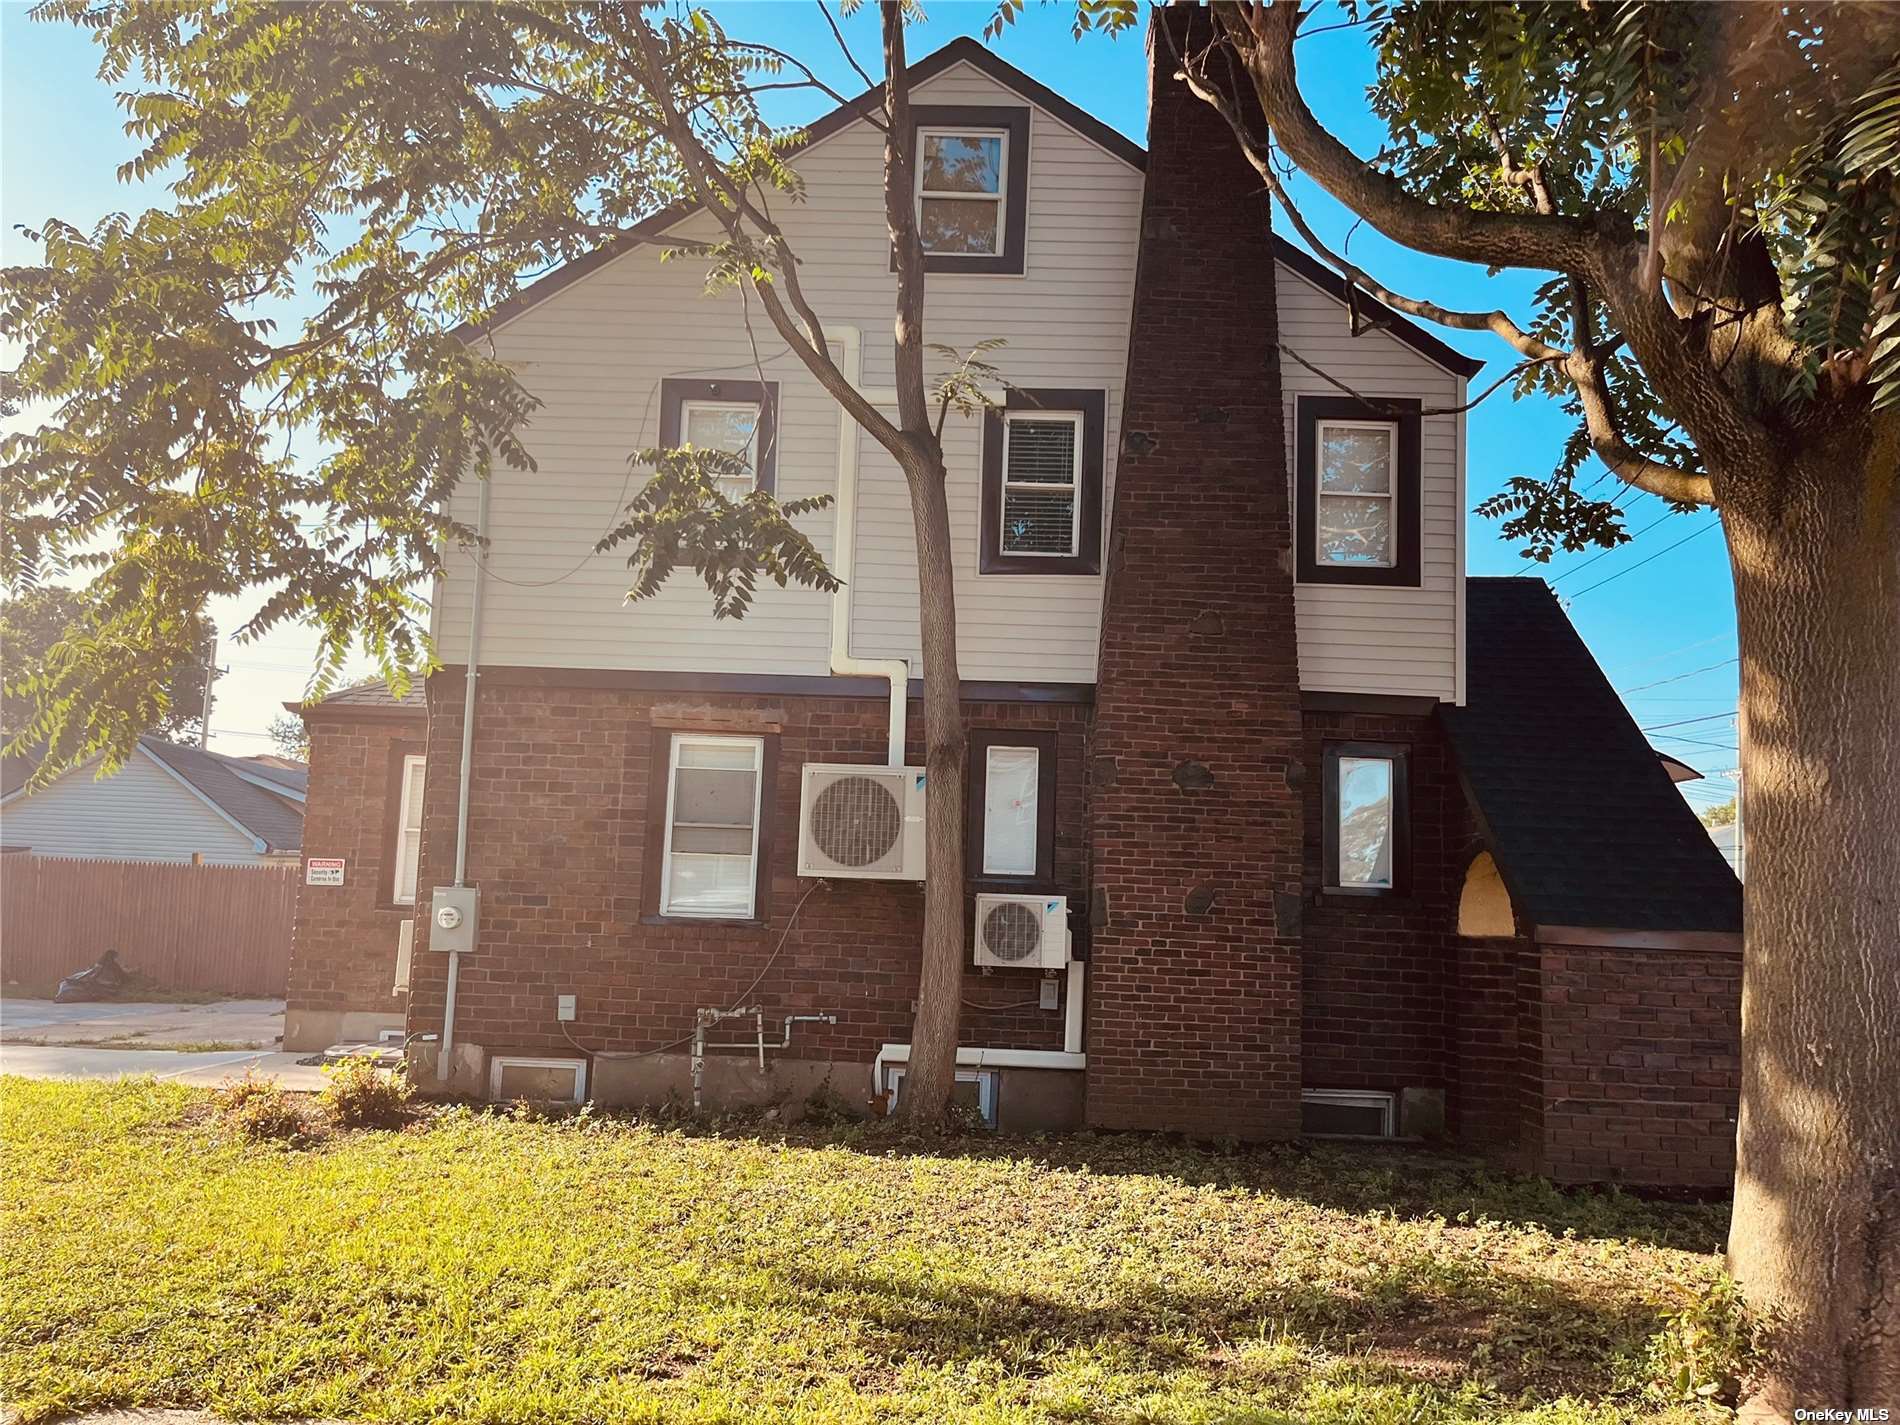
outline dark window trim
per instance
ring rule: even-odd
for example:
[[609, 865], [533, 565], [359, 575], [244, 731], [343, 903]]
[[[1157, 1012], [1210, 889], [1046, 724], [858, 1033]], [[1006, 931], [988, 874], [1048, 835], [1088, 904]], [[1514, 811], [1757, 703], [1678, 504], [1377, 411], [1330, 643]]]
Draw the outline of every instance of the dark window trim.
[[670, 450], [681, 444], [683, 403], [687, 401], [714, 401], [755, 404], [761, 410], [758, 436], [759, 467], [755, 472], [755, 486], [769, 495], [775, 493], [778, 413], [778, 383], [774, 381], [710, 380], [668, 377], [662, 379], [660, 445]]
[[[1296, 580], [1301, 583], [1419, 587], [1421, 575], [1421, 402], [1414, 399], [1393, 399], [1370, 403], [1347, 397], [1296, 397]], [[1394, 423], [1398, 428], [1396, 484], [1399, 507], [1394, 533], [1398, 555], [1392, 568], [1375, 568], [1321, 564], [1316, 553], [1318, 485], [1317, 426], [1326, 420], [1358, 420]]]
[[[983, 420], [979, 550], [980, 574], [1039, 575], [1091, 575], [1100, 573], [1104, 471], [1106, 392], [1100, 389], [1010, 388], [1004, 410], [986, 409]], [[1005, 435], [1004, 427], [1008, 411], [1081, 412], [1083, 425], [1077, 498], [1080, 504], [1076, 555], [1040, 557], [1006, 554], [1001, 548]]]
[[[399, 741], [391, 743], [386, 758], [386, 802], [382, 831], [381, 858], [375, 904], [376, 909], [410, 914], [425, 902], [425, 888], [421, 880], [419, 857], [416, 900], [408, 905], [394, 900], [394, 876], [400, 832], [400, 822], [405, 760], [413, 756], [426, 757], [426, 744], [419, 741]], [[428, 791], [428, 773], [425, 760], [425, 816]]]
[[[641, 921], [650, 925], [733, 926], [761, 926], [769, 920], [776, 817], [776, 796], [779, 741], [778, 734], [706, 730], [703, 734], [689, 727], [654, 728], [651, 742], [647, 812], [642, 862]], [[748, 917], [712, 917], [669, 915], [661, 912], [671, 743], [676, 736], [758, 737], [762, 742], [753, 914]]]
[[[1379, 897], [1403, 896], [1409, 893], [1411, 876], [1411, 819], [1409, 795], [1409, 744], [1380, 742], [1329, 742], [1324, 745], [1323, 796], [1323, 822], [1321, 886], [1328, 896]], [[1339, 762], [1342, 757], [1389, 758], [1394, 764], [1393, 791], [1393, 885], [1389, 887], [1344, 886], [1337, 883], [1339, 840]]]
[[[1058, 733], [1052, 730], [972, 729], [969, 734], [969, 762], [966, 798], [966, 877], [972, 886], [984, 890], [1027, 892], [1053, 888]], [[990, 747], [1032, 747], [1038, 752], [1036, 871], [1028, 875], [985, 874], [982, 869], [987, 761]]]
[[1021, 275], [1025, 272], [1026, 223], [1030, 144], [1030, 109], [1026, 106], [942, 106], [920, 105], [912, 107], [911, 151], [914, 169], [921, 170], [920, 129], [934, 128], [1000, 129], [1007, 133], [1002, 252], [996, 255], [924, 254], [925, 272]]

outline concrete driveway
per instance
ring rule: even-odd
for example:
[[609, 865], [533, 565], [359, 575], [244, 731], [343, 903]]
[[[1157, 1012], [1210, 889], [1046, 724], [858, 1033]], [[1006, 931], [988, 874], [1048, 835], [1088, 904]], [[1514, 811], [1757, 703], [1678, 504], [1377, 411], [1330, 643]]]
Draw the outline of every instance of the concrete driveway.
[[212, 1087], [249, 1071], [275, 1078], [287, 1088], [319, 1090], [325, 1082], [319, 1070], [280, 1050], [284, 1004], [282, 1000], [232, 1000], [198, 1004], [115, 1002], [57, 1004], [50, 1000], [0, 999], [0, 1073], [39, 1078], [74, 1080], [149, 1075]]

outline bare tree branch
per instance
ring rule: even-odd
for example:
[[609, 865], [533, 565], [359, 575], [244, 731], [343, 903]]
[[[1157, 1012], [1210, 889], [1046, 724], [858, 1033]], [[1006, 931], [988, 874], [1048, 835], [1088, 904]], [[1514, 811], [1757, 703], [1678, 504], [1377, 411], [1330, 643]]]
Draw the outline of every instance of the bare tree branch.
[[1392, 405], [1376, 397], [1367, 396], [1305, 358], [1284, 342], [1276, 343], [1279, 350], [1297, 364], [1345, 394], [1354, 398], [1380, 414], [1393, 417], [1404, 416], [1425, 417], [1455, 415], [1471, 410], [1524, 371], [1540, 362], [1526, 359], [1514, 365], [1486, 387], [1476, 396], [1456, 406], [1414, 408]]

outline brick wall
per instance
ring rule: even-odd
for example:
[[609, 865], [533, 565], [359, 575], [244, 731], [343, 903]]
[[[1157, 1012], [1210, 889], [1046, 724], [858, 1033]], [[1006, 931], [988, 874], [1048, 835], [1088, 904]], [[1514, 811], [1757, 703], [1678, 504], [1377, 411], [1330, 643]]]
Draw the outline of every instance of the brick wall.
[[[1174, 80], [1166, 40], [1151, 34], [1153, 100], [1123, 438], [1116, 481], [1092, 757], [1090, 842], [1095, 886], [1107, 917], [1093, 928], [1087, 1113], [1092, 1124], [1261, 1137], [1296, 1133], [1300, 1076], [1300, 1009], [1301, 743], [1287, 490], [1268, 201], [1219, 117]], [[1205, 27], [1206, 15], [1178, 8], [1158, 23]]]
[[1523, 997], [1535, 988], [1535, 959], [1526, 940], [1499, 938], [1455, 938], [1448, 990], [1448, 1033], [1452, 1087], [1447, 1124], [1455, 1137], [1511, 1166], [1534, 1168], [1541, 1144], [1529, 1140], [1530, 1111], [1541, 1104], [1541, 1075], [1533, 1043], [1523, 1035]]
[[[811, 893], [782, 949], [775, 952], [808, 882], [795, 876], [800, 766], [807, 762], [884, 762], [887, 707], [881, 700], [646, 693], [595, 687], [512, 686], [486, 678], [475, 731], [468, 875], [482, 890], [480, 951], [463, 959], [458, 986], [456, 1037], [491, 1050], [573, 1052], [554, 1017], [557, 994], [579, 997], [572, 1037], [588, 1050], [646, 1052], [691, 1036], [695, 1008], [760, 1002], [772, 1019], [793, 1013], [836, 1012], [837, 1026], [800, 1025], [791, 1058], [870, 1062], [882, 1043], [909, 1041], [918, 976], [922, 890], [904, 882], [842, 881]], [[661, 921], [648, 913], [646, 845], [649, 801], [656, 787], [655, 727], [762, 734], [777, 737], [777, 775], [767, 797], [771, 877], [763, 919], [754, 925]], [[1057, 734], [1056, 890], [1081, 893], [1085, 705], [972, 702], [965, 707], [972, 728], [1051, 730]], [[1039, 972], [972, 970], [965, 980], [962, 1043], [999, 1047], [1060, 1049], [1063, 1015], [1036, 1008]], [[446, 880], [453, 858], [456, 786], [450, 775], [429, 780], [424, 828], [423, 884]], [[456, 764], [461, 733], [461, 681], [444, 673], [431, 680], [431, 766]], [[411, 1026], [416, 1032], [440, 1027], [446, 960], [418, 949]], [[913, 703], [911, 760], [921, 761], [921, 720]]]
[[1542, 1065], [1540, 1170], [1559, 1180], [1719, 1187], [1732, 1180], [1739, 1081], [1741, 959], [1734, 953], [1541, 945], [1536, 949], [1538, 1016], [1534, 1034]]
[[307, 857], [340, 857], [347, 861], [343, 886], [300, 886], [289, 969], [287, 1003], [290, 1014], [403, 1013], [403, 998], [393, 993], [397, 928], [412, 910], [391, 904], [393, 870], [389, 832], [400, 787], [400, 758], [425, 751], [426, 727], [418, 715], [374, 717], [360, 711], [327, 715], [315, 708], [305, 717], [311, 742], [303, 853]]
[[[1455, 1074], [1447, 1024], [1455, 972], [1451, 941], [1469, 834], [1468, 818], [1442, 733], [1430, 714], [1310, 710], [1305, 715], [1305, 752], [1311, 794], [1306, 797], [1303, 1011], [1304, 1080], [1305, 1086], [1395, 1091], [1406, 1086], [1448, 1092]], [[1320, 774], [1326, 747], [1339, 741], [1399, 744], [1408, 750], [1410, 870], [1397, 894], [1377, 896], [1326, 894], [1322, 827], [1325, 809]]]

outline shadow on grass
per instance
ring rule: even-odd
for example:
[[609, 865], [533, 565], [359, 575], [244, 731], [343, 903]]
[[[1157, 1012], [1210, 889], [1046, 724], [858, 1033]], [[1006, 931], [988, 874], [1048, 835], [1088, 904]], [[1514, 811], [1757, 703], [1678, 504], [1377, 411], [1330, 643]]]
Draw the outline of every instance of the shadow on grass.
[[1433, 1274], [1428, 1283], [1402, 1267], [1369, 1276], [1352, 1295], [1313, 1283], [1267, 1283], [1247, 1292], [1188, 1293], [1151, 1282], [1120, 1290], [1092, 1305], [1036, 1290], [1007, 1290], [963, 1277], [901, 1278], [874, 1271], [798, 1265], [779, 1275], [801, 1306], [860, 1321], [884, 1359], [917, 1359], [939, 1366], [1000, 1359], [1031, 1375], [1044, 1374], [1069, 1351], [1106, 1351], [1158, 1372], [1220, 1369], [1256, 1345], [1289, 1346], [1309, 1363], [1323, 1352], [1406, 1382], [1443, 1388], [1476, 1377], [1506, 1392], [1545, 1390], [1597, 1399], [1627, 1388], [1629, 1362], [1663, 1321], [1648, 1307], [1585, 1300], [1546, 1282], [1481, 1270]]
[[670, 1110], [657, 1113], [608, 1112], [599, 1116], [637, 1121], [695, 1136], [742, 1138], [888, 1155], [1021, 1162], [1100, 1175], [1157, 1176], [1191, 1186], [1262, 1193], [1354, 1214], [1382, 1212], [1407, 1220], [1430, 1219], [1541, 1227], [1556, 1235], [1630, 1242], [1700, 1253], [1721, 1251], [1728, 1232], [1730, 1204], [1726, 1199], [1681, 1201], [1601, 1187], [1561, 1188], [1544, 1178], [1503, 1170], [1472, 1157], [1410, 1145], [1311, 1144], [1215, 1145], [1162, 1134], [1119, 1132], [1018, 1137], [982, 1131], [919, 1133], [885, 1121], [793, 1126], [750, 1113], [698, 1118]]

